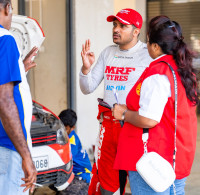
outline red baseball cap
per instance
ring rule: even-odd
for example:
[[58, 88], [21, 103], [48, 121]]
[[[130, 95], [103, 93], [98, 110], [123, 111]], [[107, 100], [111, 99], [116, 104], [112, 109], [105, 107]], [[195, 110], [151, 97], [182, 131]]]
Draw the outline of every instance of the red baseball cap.
[[143, 21], [142, 16], [136, 11], [132, 9], [128, 8], [124, 9], [122, 9], [122, 10], [118, 12], [116, 16], [115, 15], [111, 15], [107, 17], [107, 21], [109, 22], [113, 22], [116, 19], [122, 23], [123, 24], [127, 25], [131, 25], [131, 24], [135, 26], [137, 28], [141, 29]]

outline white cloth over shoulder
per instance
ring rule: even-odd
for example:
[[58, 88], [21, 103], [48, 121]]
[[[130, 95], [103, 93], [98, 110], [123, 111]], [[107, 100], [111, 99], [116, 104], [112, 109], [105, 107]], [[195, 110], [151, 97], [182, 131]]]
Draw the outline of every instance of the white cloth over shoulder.
[[163, 75], [155, 74], [145, 79], [142, 85], [140, 93], [140, 99], [139, 106], [140, 104], [139, 115], [140, 115], [144, 117], [149, 118], [158, 122], [160, 122], [164, 109], [169, 97], [171, 97], [171, 86], [167, 76]]

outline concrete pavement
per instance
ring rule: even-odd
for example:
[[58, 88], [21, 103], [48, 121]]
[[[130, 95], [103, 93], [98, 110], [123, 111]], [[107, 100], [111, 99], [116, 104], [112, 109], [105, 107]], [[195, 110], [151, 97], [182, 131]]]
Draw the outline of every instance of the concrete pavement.
[[200, 117], [198, 117], [198, 125], [197, 142], [195, 158], [192, 169], [190, 176], [187, 178], [185, 190], [186, 190], [186, 195], [200, 195]]

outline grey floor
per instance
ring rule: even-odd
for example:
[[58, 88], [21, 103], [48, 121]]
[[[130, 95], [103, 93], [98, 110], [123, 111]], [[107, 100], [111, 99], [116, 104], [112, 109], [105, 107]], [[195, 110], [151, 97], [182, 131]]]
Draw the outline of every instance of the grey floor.
[[186, 182], [186, 186], [185, 191], [186, 189], [186, 195], [200, 195], [200, 116], [198, 119], [198, 127], [197, 142], [195, 158], [191, 173], [189, 177], [188, 177]]

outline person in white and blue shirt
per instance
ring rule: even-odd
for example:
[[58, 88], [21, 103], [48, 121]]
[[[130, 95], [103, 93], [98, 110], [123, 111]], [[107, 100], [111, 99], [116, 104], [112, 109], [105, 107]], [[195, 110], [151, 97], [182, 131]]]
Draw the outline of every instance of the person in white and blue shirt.
[[33, 52], [24, 62], [22, 61], [18, 47], [14, 38], [8, 30], [10, 29], [12, 17], [12, 7], [11, 0], [0, 0], [0, 194], [13, 195], [28, 195], [29, 187], [33, 191], [37, 173], [31, 157], [30, 151], [31, 147], [30, 130], [32, 111], [32, 101], [29, 87], [26, 78], [24, 63], [30, 63], [32, 57], [37, 54]]

